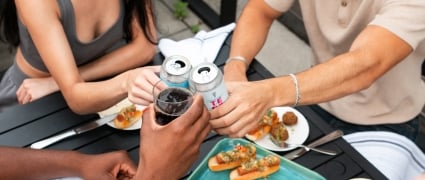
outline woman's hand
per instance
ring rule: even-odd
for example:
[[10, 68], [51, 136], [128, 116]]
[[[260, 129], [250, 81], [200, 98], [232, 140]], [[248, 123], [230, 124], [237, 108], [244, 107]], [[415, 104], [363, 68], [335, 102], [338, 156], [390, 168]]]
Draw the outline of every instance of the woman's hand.
[[[148, 66], [140, 68], [139, 68], [129, 71], [129, 73], [127, 78], [126, 87], [128, 94], [128, 99], [132, 102], [136, 104], [143, 105], [147, 105], [153, 102], [153, 97], [152, 93], [153, 87], [156, 83], [160, 81], [160, 79], [158, 75], [161, 67], [159, 66]], [[167, 86], [165, 84], [161, 84], [159, 87], [165, 88]]]
[[17, 93], [16, 93], [18, 101], [21, 104], [25, 104], [33, 101], [43, 97], [59, 90], [59, 88], [55, 81], [52, 77], [48, 77], [44, 78], [31, 78], [25, 79], [21, 85], [18, 89]]

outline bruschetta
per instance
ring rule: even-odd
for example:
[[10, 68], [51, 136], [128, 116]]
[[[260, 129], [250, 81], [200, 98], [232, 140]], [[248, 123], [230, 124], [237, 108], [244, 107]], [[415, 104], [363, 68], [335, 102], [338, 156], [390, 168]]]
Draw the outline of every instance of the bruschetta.
[[244, 145], [238, 144], [234, 146], [232, 150], [219, 152], [219, 153], [209, 159], [208, 164], [209, 169], [212, 171], [221, 171], [235, 168], [241, 165], [242, 163], [247, 161], [251, 159], [255, 159], [256, 155], [256, 149], [254, 145], [250, 144]]
[[132, 105], [122, 108], [113, 121], [116, 128], [123, 129], [127, 128], [131, 126], [139, 120], [141, 119], [142, 115], [142, 111], [137, 109], [133, 103]]
[[280, 169], [280, 158], [274, 155], [268, 155], [264, 157], [259, 159], [252, 159], [249, 161], [242, 163], [241, 166], [236, 169], [232, 170], [229, 176], [231, 180], [249, 180], [253, 179], [264, 178], [276, 172]]
[[279, 122], [279, 118], [277, 114], [277, 112], [272, 109], [269, 109], [262, 118], [259, 122], [257, 127], [245, 135], [246, 138], [250, 140], [255, 141], [262, 138], [267, 134], [269, 133], [272, 125], [277, 123]]
[[270, 140], [275, 144], [280, 147], [285, 147], [285, 143], [284, 142], [289, 138], [289, 134], [287, 128], [286, 128], [284, 123], [283, 122], [279, 122], [279, 123], [272, 125], [272, 127], [270, 133]]

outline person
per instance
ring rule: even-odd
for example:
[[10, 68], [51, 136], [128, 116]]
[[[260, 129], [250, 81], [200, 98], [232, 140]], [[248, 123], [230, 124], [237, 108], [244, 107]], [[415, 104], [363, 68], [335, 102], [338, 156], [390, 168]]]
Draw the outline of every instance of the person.
[[24, 148], [8, 147], [0, 147], [0, 152], [2, 155], [0, 158], [0, 163], [4, 167], [0, 173], [0, 179], [49, 179], [74, 176], [84, 177], [84, 179], [116, 179], [119, 175], [121, 178], [128, 177], [133, 177], [136, 172], [136, 167], [127, 154], [123, 151], [112, 152], [94, 155], [84, 154], [74, 151], [46, 150], [37, 150]]
[[229, 58], [224, 68], [224, 74], [230, 96], [224, 104], [211, 111], [211, 124], [218, 133], [240, 138], [257, 126], [257, 122], [267, 109], [277, 106], [292, 106], [309, 105], [334, 128], [343, 130], [347, 134], [357, 131], [376, 130], [393, 131], [408, 137], [424, 150], [425, 146], [420, 143], [425, 133], [425, 121], [420, 119], [420, 114], [425, 103], [425, 85], [421, 77], [420, 68], [425, 56], [425, 2], [420, 0], [402, 1], [381, 0], [345, 1], [314, 1], [300, 0], [299, 3], [306, 30], [316, 64], [310, 68], [293, 74], [248, 83], [245, 72], [249, 64], [262, 47], [265, 42], [271, 23], [289, 9], [295, 1], [261, 0], [253, 0], [248, 2], [238, 20], [232, 39]]
[[0, 109], [19, 103], [24, 104], [35, 100], [53, 92], [60, 90], [71, 109], [75, 112], [81, 114], [97, 112], [113, 105], [128, 96], [133, 103], [146, 105], [153, 100], [151, 93], [153, 83], [160, 79], [155, 75], [159, 70], [159, 66], [152, 66], [137, 68], [150, 62], [156, 52], [156, 35], [154, 19], [152, 11], [152, 2], [148, 0], [144, 1], [133, 0], [129, 1], [120, 0], [106, 1], [98, 0], [86, 2], [77, 0], [43, 1], [15, 0], [17, 1], [3, 1], [0, 19], [4, 33], [3, 37], [12, 47], [16, 47], [15, 61], [5, 74], [0, 85]]
[[190, 108], [183, 114], [165, 126], [158, 125], [155, 121], [155, 111], [152, 103], [144, 111], [142, 120], [143, 125], [140, 131], [140, 137], [139, 160], [137, 169], [126, 153], [123, 151], [119, 151], [92, 155], [80, 153], [75, 151], [53, 150], [39, 150], [22, 148], [4, 147], [0, 147], [0, 164], [3, 168], [0, 172], [0, 179], [49, 179], [67, 177], [80, 177], [87, 180], [94, 179], [133, 179], [142, 180], [147, 179], [151, 180], [156, 179], [175, 179], [184, 176], [190, 167], [199, 155], [200, 150], [200, 146], [212, 128], [209, 123], [210, 115], [203, 103], [202, 96], [195, 95], [194, 100]]

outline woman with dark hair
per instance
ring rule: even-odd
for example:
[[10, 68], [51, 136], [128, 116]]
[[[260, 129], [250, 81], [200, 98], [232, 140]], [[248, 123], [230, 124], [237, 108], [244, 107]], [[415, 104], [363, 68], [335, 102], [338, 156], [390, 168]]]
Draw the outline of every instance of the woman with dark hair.
[[[128, 96], [131, 101], [138, 104], [148, 104], [153, 98], [151, 94], [152, 84], [160, 79], [154, 74], [159, 71], [159, 66], [137, 68], [150, 62], [156, 52], [156, 32], [152, 7], [152, 2], [148, 0], [89, 0], [49, 0], [43, 1], [21, 0], [5, 0], [0, 7], [0, 21], [3, 34], [2, 40], [8, 42], [16, 51], [13, 65], [8, 69], [0, 83], [0, 109], [19, 103], [24, 104], [54, 92], [60, 90], [71, 109], [77, 113], [91, 113], [106, 109]], [[94, 81], [107, 78], [114, 77], [103, 81]]]

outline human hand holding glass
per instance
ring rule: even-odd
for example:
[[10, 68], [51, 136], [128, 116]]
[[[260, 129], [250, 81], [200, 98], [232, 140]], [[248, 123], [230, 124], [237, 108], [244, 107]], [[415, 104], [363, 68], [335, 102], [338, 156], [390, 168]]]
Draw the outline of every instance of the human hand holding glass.
[[[194, 95], [192, 104], [188, 110], [170, 123], [164, 126], [158, 125], [156, 122], [156, 114], [154, 104], [150, 104], [143, 113], [143, 125], [140, 131], [140, 144], [138, 174], [132, 179], [175, 179], [183, 176], [198, 158], [200, 153], [199, 149], [205, 139], [211, 130], [211, 126], [209, 122], [210, 116], [208, 110], [204, 105], [203, 100], [201, 95]], [[164, 161], [158, 161], [158, 159], [167, 159]], [[173, 153], [168, 153], [171, 149]]]
[[153, 89], [154, 103], [156, 115], [156, 122], [160, 125], [165, 125], [181, 115], [190, 107], [193, 101], [193, 93], [186, 88], [176, 87], [169, 87], [165, 89], [161, 90], [157, 86], [163, 81], [159, 81], [154, 85]]

